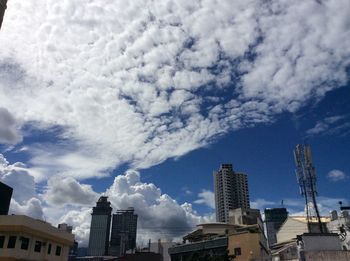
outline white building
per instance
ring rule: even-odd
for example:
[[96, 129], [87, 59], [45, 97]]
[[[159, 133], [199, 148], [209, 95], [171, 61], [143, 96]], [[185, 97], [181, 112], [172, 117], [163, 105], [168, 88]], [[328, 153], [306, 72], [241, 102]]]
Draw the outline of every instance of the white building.
[[350, 250], [350, 216], [348, 212], [349, 211], [341, 211], [340, 215], [338, 217], [338, 213], [336, 211], [332, 211], [331, 214], [331, 221], [327, 224], [328, 232], [340, 234], [339, 235], [341, 242], [341, 246], [343, 250]]
[[0, 261], [12, 260], [60, 261], [64, 261], [68, 260], [69, 248], [74, 244], [74, 235], [65, 231], [60, 230], [57, 228], [44, 221], [20, 215], [2, 215], [0, 218]]
[[[286, 220], [282, 225], [277, 233], [277, 244], [280, 243], [287, 242], [293, 239], [296, 239], [297, 235], [299, 235], [310, 232], [308, 230], [307, 219], [305, 216], [289, 216]], [[317, 220], [314, 220], [311, 225], [312, 230], [311, 232], [319, 232]], [[322, 217], [321, 220], [322, 223], [325, 224], [329, 222], [330, 218], [326, 217]]]

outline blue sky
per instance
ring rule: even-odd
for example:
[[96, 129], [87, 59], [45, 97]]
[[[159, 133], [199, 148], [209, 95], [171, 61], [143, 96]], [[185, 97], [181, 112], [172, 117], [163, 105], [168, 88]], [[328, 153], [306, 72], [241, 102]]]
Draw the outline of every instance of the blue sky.
[[[345, 0], [294, 2], [285, 0], [273, 1], [199, 1], [167, 0], [162, 2], [138, 0], [113, 2], [77, 0], [65, 2], [10, 0], [0, 36], [0, 179], [15, 188], [10, 213], [25, 214], [55, 223], [66, 222], [73, 225], [79, 242], [84, 245], [88, 238], [91, 207], [101, 193], [108, 195], [115, 209], [134, 206], [140, 217], [139, 240], [162, 237], [171, 240], [190, 230], [198, 223], [214, 221], [212, 172], [218, 169], [221, 163], [232, 163], [235, 170], [248, 173], [252, 206], [260, 208], [279, 206], [282, 199], [291, 213], [301, 214], [303, 207], [294, 172], [293, 149], [297, 143], [306, 142], [311, 145], [318, 179], [319, 203], [323, 214], [336, 207], [340, 199], [348, 203], [350, 135], [349, 75], [350, 53], [349, 2]], [[180, 227], [181, 231], [171, 228]]]

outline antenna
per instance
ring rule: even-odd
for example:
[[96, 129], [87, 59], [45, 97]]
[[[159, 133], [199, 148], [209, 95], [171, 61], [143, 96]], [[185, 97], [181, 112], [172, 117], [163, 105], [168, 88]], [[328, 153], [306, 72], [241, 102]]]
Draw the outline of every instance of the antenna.
[[305, 199], [305, 207], [307, 219], [308, 229], [311, 234], [311, 226], [312, 220], [316, 218], [319, 225], [320, 232], [323, 233], [323, 228], [316, 200], [317, 193], [316, 186], [316, 174], [315, 169], [312, 163], [312, 158], [311, 149], [309, 145], [303, 144], [298, 144], [294, 151], [294, 156], [296, 167], [296, 173], [297, 179], [300, 189], [300, 193]]

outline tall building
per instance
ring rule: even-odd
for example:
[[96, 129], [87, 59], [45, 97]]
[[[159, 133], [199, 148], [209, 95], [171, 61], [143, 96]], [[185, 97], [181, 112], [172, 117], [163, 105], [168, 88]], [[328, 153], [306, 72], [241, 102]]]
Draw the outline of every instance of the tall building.
[[110, 232], [111, 212], [112, 212], [111, 203], [108, 201], [106, 196], [101, 196], [97, 202], [95, 207], [93, 207], [91, 222], [88, 251], [88, 255], [95, 256], [101, 256], [108, 255], [109, 239]]
[[286, 209], [287, 208], [274, 208], [270, 209], [266, 209], [264, 210], [266, 229], [268, 242], [269, 246], [271, 246], [276, 243], [277, 243], [277, 232], [288, 217], [288, 213]]
[[249, 196], [247, 175], [246, 174], [234, 172], [233, 169], [232, 164], [221, 164], [219, 171], [214, 171], [213, 175], [214, 179], [215, 203], [216, 213], [216, 222], [229, 222], [229, 211], [233, 209], [241, 208], [246, 209], [250, 208]]
[[129, 208], [126, 210], [119, 210], [114, 214], [112, 220], [112, 226], [110, 248], [110, 255], [121, 256], [127, 251], [130, 250], [134, 250], [136, 246], [136, 242], [137, 220], [138, 216], [134, 212], [134, 208]]
[[8, 0], [0, 0], [0, 29], [2, 24], [2, 23], [6, 7], [7, 1]]
[[8, 215], [9, 208], [12, 195], [13, 191], [13, 189], [5, 184], [1, 182], [0, 183], [0, 215]]

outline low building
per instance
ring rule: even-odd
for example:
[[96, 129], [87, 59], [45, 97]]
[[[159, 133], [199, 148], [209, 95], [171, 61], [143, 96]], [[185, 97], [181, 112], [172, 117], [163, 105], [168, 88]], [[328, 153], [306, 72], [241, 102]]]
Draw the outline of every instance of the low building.
[[229, 224], [236, 225], [252, 225], [257, 224], [262, 221], [261, 220], [261, 216], [260, 211], [259, 209], [250, 209], [252, 208], [245, 209], [241, 208], [237, 208], [229, 211]]
[[348, 251], [341, 250], [341, 246], [340, 241], [338, 234], [332, 233], [304, 233], [297, 236], [297, 240], [291, 240], [290, 242], [286, 242], [279, 244], [274, 245], [274, 249], [272, 251], [272, 261], [350, 261], [350, 252]]
[[184, 243], [169, 248], [169, 253], [171, 257], [171, 261], [182, 261], [191, 258], [195, 260], [199, 258], [209, 257], [224, 257], [228, 258], [230, 256], [235, 258], [234, 260], [242, 261], [251, 260], [267, 261], [270, 260], [270, 254], [267, 245], [267, 240], [263, 232], [262, 228], [259, 224], [251, 225], [235, 225], [224, 223], [210, 223], [198, 225], [196, 230], [183, 237]]
[[196, 242], [213, 239], [213, 238], [217, 238], [219, 236], [223, 236], [227, 235], [236, 231], [235, 229], [240, 226], [221, 222], [215, 222], [213, 223], [206, 223], [197, 225], [195, 230], [183, 237], [183, 239], [184, 243], [189, 242]]
[[228, 236], [228, 255], [234, 257], [234, 260], [241, 261], [251, 260], [268, 261], [270, 260], [270, 252], [267, 244], [267, 240], [264, 234], [259, 225], [253, 225], [249, 226], [238, 228], [236, 232]]
[[9, 216], [0, 216], [0, 261], [17, 260], [34, 260], [39, 261], [44, 260], [51, 261], [66, 261], [68, 258], [69, 250], [74, 242], [74, 235], [65, 231], [59, 229], [52, 226], [48, 223], [44, 221], [20, 215], [11, 215]]
[[327, 225], [328, 231], [332, 233], [336, 233], [340, 236], [341, 246], [343, 250], [350, 250], [350, 216], [348, 211], [341, 211], [340, 215], [338, 215], [337, 210], [336, 212], [335, 210], [331, 212], [331, 220]]
[[223, 256], [227, 255], [228, 238], [224, 236], [225, 237], [219, 237], [212, 239], [206, 240], [190, 243], [185, 244], [181, 244], [170, 247], [168, 251], [171, 257], [171, 261], [181, 261], [185, 260], [189, 258], [193, 258], [193, 260], [200, 259], [198, 258], [209, 256]]
[[[284, 242], [288, 242], [291, 240], [296, 239], [298, 235], [301, 235], [309, 232], [307, 221], [307, 218], [304, 216], [289, 216], [286, 220], [282, 225], [277, 233], [277, 244], [283, 243]], [[311, 230], [310, 232], [315, 233], [319, 233], [319, 225], [317, 220], [316, 219], [311, 221], [313, 222], [310, 224]], [[322, 216], [321, 221], [324, 227], [324, 231], [327, 231], [326, 224], [331, 221], [329, 217], [323, 217]]]

